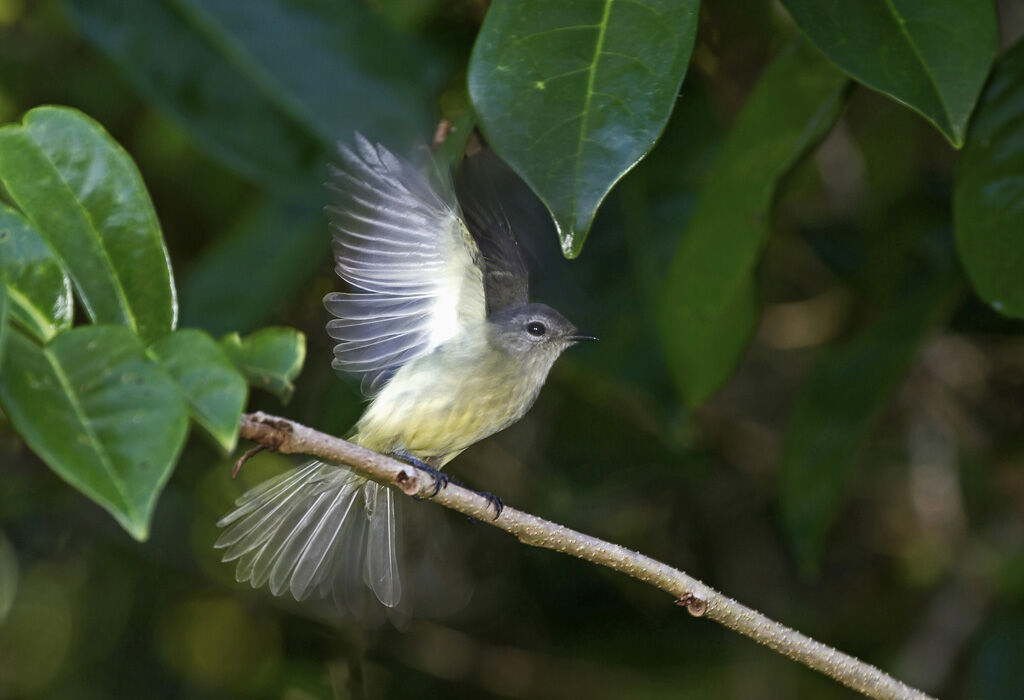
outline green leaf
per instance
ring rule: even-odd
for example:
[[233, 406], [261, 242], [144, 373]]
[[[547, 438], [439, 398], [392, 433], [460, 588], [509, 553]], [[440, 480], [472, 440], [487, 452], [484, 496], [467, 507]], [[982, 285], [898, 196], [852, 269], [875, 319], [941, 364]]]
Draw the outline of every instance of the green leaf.
[[818, 364], [802, 388], [785, 434], [781, 466], [781, 504], [783, 525], [805, 571], [813, 571], [820, 555], [826, 536], [843, 500], [859, 455], [881, 410], [887, 403], [928, 333], [949, 315], [961, 291], [958, 278], [947, 273], [935, 277], [897, 302], [846, 344], [834, 350]]
[[31, 448], [62, 478], [112, 514], [127, 531], [138, 540], [146, 540], [157, 497], [169, 477], [186, 436], [188, 423], [187, 409], [174, 384], [163, 369], [149, 360], [136, 334], [123, 326], [84, 326], [59, 334], [44, 348], [12, 328], [0, 380], [0, 403], [14, 426]]
[[566, 257], [578, 256], [598, 206], [615, 183], [651, 149], [668, 120], [688, 64], [694, 41], [699, 3], [695, 0], [644, 0], [561, 3], [554, 4], [543, 0], [495, 0], [491, 5], [473, 51], [468, 78], [471, 99], [488, 142], [536, 192], [552, 213]]
[[445, 75], [434, 54], [426, 52], [412, 39], [390, 31], [371, 10], [355, 0], [131, 0], [64, 0], [82, 34], [112, 60], [143, 97], [174, 117], [207, 153], [235, 171], [278, 190], [293, 193], [319, 188], [333, 143], [359, 129], [371, 137], [392, 142], [423, 142], [433, 125], [433, 99]]
[[856, 80], [909, 106], [927, 118], [958, 148], [962, 145], [969, 117], [983, 85], [996, 52], [999, 37], [994, 2], [987, 0], [782, 0], [784, 4], [807, 36], [831, 59]]
[[219, 342], [234, 363], [246, 376], [251, 384], [277, 395], [284, 403], [289, 400], [294, 390], [293, 381], [301, 370], [305, 357], [306, 343], [304, 334], [294, 329], [283, 327], [270, 327], [258, 331], [241, 339], [237, 333], [228, 334]]
[[248, 386], [244, 378], [222, 347], [203, 331], [192, 329], [183, 329], [166, 336], [150, 347], [149, 351], [173, 378], [187, 403], [193, 418], [215, 441], [226, 454], [233, 451], [237, 442], [241, 416], [248, 396]]
[[740, 114], [702, 188], [694, 211], [671, 263], [661, 297], [659, 324], [667, 360], [680, 394], [691, 408], [700, 405], [725, 381], [737, 363], [754, 328], [757, 316], [752, 275], [769, 232], [772, 200], [778, 181], [831, 127], [843, 107], [847, 81], [844, 75], [807, 43], [799, 40], [785, 49], [766, 70]]
[[58, 257], [21, 214], [0, 202], [0, 268], [6, 277], [11, 317], [41, 342], [49, 341], [58, 331], [72, 327], [73, 303], [70, 281]]
[[183, 285], [182, 298], [182, 321], [186, 324], [201, 327], [216, 335], [232, 330], [251, 331], [263, 325], [305, 288], [310, 278], [319, 270], [326, 270], [331, 259], [329, 235], [326, 230], [320, 205], [306, 199], [293, 202], [271, 201], [258, 206], [242, 217], [236, 226], [222, 236], [197, 259]]
[[177, 303], [171, 270], [160, 227], [140, 174], [128, 154], [94, 121], [73, 109], [58, 107], [39, 107], [27, 113], [22, 124], [0, 127], [0, 179], [33, 226], [61, 257], [91, 318], [98, 323], [119, 323], [135, 330], [145, 342], [151, 342], [171, 331], [176, 323]]
[[1002, 314], [1024, 319], [1024, 209], [1021, 205], [1024, 200], [1024, 122], [1020, 117], [1024, 110], [1024, 41], [1019, 41], [1000, 61], [985, 91], [972, 124], [957, 171], [954, 196], [955, 229], [959, 254], [974, 288], [980, 297]]

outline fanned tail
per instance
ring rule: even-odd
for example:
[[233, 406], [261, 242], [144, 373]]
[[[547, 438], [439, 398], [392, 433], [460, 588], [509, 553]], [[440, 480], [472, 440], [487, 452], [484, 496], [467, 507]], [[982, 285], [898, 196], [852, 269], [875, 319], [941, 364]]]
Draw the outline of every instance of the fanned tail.
[[398, 567], [398, 502], [392, 490], [356, 475], [347, 468], [313, 461], [255, 487], [235, 501], [237, 508], [218, 522], [218, 527], [226, 528], [214, 546], [224, 550], [223, 561], [236, 561], [236, 579], [258, 588], [266, 585], [275, 596], [288, 592], [299, 602], [311, 597], [330, 598], [341, 611], [360, 611], [367, 587], [385, 607], [395, 607], [403, 595]]

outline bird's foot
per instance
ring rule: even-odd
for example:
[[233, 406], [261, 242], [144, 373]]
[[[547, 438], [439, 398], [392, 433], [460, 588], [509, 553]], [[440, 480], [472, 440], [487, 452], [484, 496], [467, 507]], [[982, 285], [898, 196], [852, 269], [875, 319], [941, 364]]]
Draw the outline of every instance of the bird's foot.
[[487, 500], [489, 506], [493, 506], [495, 510], [494, 521], [501, 515], [504, 507], [503, 500], [498, 496], [492, 493], [483, 491], [473, 491]]
[[461, 482], [440, 471], [421, 459], [407, 452], [395, 452], [390, 455], [401, 460], [420, 470], [424, 471], [434, 479], [433, 490], [428, 497], [436, 496], [440, 489], [445, 488], [450, 484], [469, 489], [487, 500], [489, 507], [493, 507], [495, 511], [494, 520], [500, 516], [504, 508], [503, 499], [489, 492], [471, 489]]
[[441, 488], [446, 488], [451, 480], [449, 476], [443, 473], [426, 462], [406, 452], [394, 452], [391, 456], [403, 461], [420, 470], [425, 472], [433, 478], [433, 484], [434, 488], [429, 497], [437, 495]]

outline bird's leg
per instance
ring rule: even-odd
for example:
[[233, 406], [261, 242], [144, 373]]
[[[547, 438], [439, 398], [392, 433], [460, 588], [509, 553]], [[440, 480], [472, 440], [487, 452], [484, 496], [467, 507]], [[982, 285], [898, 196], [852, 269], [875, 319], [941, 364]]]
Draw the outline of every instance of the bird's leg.
[[492, 493], [470, 488], [460, 481], [442, 472], [427, 462], [406, 451], [395, 451], [389, 454], [394, 457], [411, 465], [425, 472], [434, 478], [434, 489], [430, 495], [432, 497], [436, 495], [441, 488], [447, 487], [450, 483], [472, 491], [487, 500], [489, 505], [495, 509], [494, 520], [499, 517], [504, 507], [503, 500]]
[[495, 515], [493, 519], [496, 520], [501, 514], [504, 507], [503, 500], [498, 496], [489, 492], [470, 489], [487, 500], [489, 506], [493, 506], [495, 510]]
[[423, 471], [430, 475], [434, 480], [434, 489], [430, 495], [432, 497], [436, 495], [440, 489], [446, 487], [451, 480], [449, 476], [443, 473], [423, 460], [406, 451], [396, 451], [391, 453], [392, 456], [411, 465], [418, 469]]

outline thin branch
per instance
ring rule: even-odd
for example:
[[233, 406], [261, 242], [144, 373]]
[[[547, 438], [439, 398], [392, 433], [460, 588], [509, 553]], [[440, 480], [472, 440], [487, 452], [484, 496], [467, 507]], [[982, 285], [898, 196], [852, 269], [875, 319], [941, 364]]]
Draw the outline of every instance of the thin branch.
[[[929, 696], [900, 682], [877, 668], [799, 633], [725, 596], [681, 571], [644, 555], [507, 506], [496, 519], [487, 499], [471, 490], [452, 484], [430, 499], [444, 506], [511, 533], [524, 543], [565, 553], [619, 571], [667, 592], [693, 615], [714, 620], [869, 697], [883, 699], [930, 700]], [[345, 465], [364, 476], [384, 484], [392, 485], [411, 496], [427, 496], [433, 489], [432, 478], [409, 465], [289, 420], [258, 412], [244, 415], [241, 424], [241, 436], [272, 450], [286, 454], [302, 454]]]

